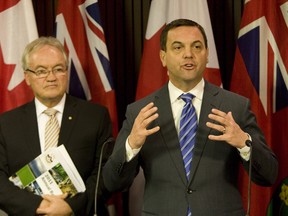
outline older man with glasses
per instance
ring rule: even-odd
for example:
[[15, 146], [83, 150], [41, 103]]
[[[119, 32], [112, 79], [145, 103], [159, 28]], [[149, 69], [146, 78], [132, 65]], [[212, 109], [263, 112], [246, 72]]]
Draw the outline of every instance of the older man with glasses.
[[[10, 215], [93, 215], [94, 211], [95, 187], [99, 161], [100, 152], [102, 145], [108, 138], [112, 136], [112, 127], [110, 117], [107, 108], [73, 97], [66, 93], [68, 82], [68, 60], [63, 46], [56, 38], [50, 37], [40, 37], [26, 46], [22, 59], [22, 66], [24, 71], [26, 84], [30, 86], [35, 96], [34, 100], [15, 109], [2, 114], [0, 120], [0, 207]], [[64, 144], [72, 160], [86, 185], [86, 191], [73, 197], [68, 197], [67, 194], [57, 195], [49, 195], [39, 196], [15, 186], [9, 181], [9, 177], [44, 151], [52, 146], [55, 146]], [[50, 119], [47, 110], [53, 111], [53, 120], [56, 125], [56, 138], [47, 146], [47, 142], [45, 131], [46, 124]], [[100, 183], [98, 190], [98, 201], [104, 204], [105, 200], [109, 195], [106, 191], [103, 184]], [[98, 203], [99, 210], [106, 209]]]

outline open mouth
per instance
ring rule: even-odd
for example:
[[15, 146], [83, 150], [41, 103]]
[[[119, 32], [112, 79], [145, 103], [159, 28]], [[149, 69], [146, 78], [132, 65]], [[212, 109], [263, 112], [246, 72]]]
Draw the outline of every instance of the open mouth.
[[186, 64], [182, 65], [182, 69], [183, 68], [187, 70], [190, 70], [195, 68], [195, 65], [191, 63], [192, 64], [188, 63], [190, 64]]

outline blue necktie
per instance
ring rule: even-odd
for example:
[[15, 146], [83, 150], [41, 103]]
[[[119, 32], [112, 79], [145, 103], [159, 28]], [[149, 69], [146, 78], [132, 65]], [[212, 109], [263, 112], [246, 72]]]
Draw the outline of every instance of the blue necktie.
[[[194, 146], [195, 142], [197, 127], [197, 117], [195, 109], [192, 103], [192, 100], [195, 96], [189, 93], [185, 94], [180, 95], [181, 99], [185, 101], [185, 104], [182, 111], [180, 121], [180, 128], [179, 132], [180, 146], [183, 159], [183, 161], [185, 168], [187, 181], [189, 180], [190, 174], [190, 170], [192, 159]], [[190, 207], [188, 207], [187, 214], [187, 216], [191, 216], [192, 214]]]
[[197, 116], [195, 110], [195, 109], [192, 103], [192, 99], [194, 98], [194, 95], [187, 93], [188, 94], [183, 94], [180, 96], [183, 101], [184, 99], [185, 103], [185, 104], [182, 111], [180, 121], [180, 126], [179, 135], [181, 151], [185, 168], [187, 180], [189, 180], [190, 174], [190, 170], [193, 152], [195, 142], [197, 127]]

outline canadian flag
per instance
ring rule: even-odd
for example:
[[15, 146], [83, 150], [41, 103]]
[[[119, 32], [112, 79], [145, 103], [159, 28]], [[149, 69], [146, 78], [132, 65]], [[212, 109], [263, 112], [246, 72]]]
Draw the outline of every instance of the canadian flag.
[[38, 38], [38, 34], [36, 24], [33, 8], [31, 0], [23, 0], [19, 1], [11, 0], [2, 0], [0, 3], [0, 24], [1, 28], [0, 35], [0, 113], [14, 108], [27, 102], [33, 98], [33, 93], [26, 84], [24, 80], [24, 74], [21, 65], [21, 59], [22, 53], [26, 45], [34, 39]]
[[176, 19], [181, 18], [191, 19], [203, 26], [207, 35], [209, 51], [209, 61], [207, 65], [207, 68], [204, 74], [205, 79], [219, 86], [221, 85], [221, 77], [213, 34], [210, 19], [207, 2], [206, 0], [153, 0], [151, 3], [149, 16], [145, 39], [144, 48], [141, 64], [137, 88], [136, 99], [139, 99], [151, 93], [162, 86], [168, 80], [167, 73], [167, 69], [162, 66], [159, 55], [160, 47], [160, 34], [166, 24]]

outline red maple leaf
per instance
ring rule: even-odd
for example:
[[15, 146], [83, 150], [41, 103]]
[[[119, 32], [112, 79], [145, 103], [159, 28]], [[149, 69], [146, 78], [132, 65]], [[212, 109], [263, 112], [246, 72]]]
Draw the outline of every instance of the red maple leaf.
[[11, 109], [23, 104], [27, 102], [33, 98], [33, 94], [32, 92], [26, 84], [25, 81], [22, 82], [13, 89], [9, 91], [8, 88], [9, 83], [15, 69], [16, 64], [5, 64], [3, 55], [1, 47], [0, 48], [0, 113]]

